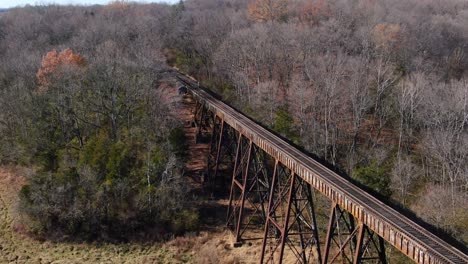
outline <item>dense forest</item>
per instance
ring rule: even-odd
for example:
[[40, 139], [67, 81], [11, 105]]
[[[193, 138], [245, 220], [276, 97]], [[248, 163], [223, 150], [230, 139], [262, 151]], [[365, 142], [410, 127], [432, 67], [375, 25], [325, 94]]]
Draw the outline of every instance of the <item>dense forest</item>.
[[151, 6], [147, 7], [116, 3], [105, 7], [73, 7], [51, 6], [29, 7], [10, 10], [1, 17], [1, 64], [0, 159], [3, 163], [16, 163], [35, 167], [35, 173], [28, 178], [28, 183], [20, 193], [20, 209], [24, 214], [24, 221], [33, 233], [59, 237], [65, 234], [86, 239], [121, 239], [142, 228], [155, 228], [157, 235], [168, 231], [176, 233], [192, 229], [197, 225], [197, 213], [187, 209], [187, 187], [182, 178], [184, 136], [176, 119], [169, 115], [168, 103], [156, 88], [164, 62], [161, 53], [162, 42], [158, 37], [160, 19], [168, 7]]
[[10, 9], [0, 16], [0, 161], [36, 167], [21, 195], [21, 207], [32, 229], [40, 233], [57, 232], [95, 237], [162, 223], [170, 226], [174, 219], [189, 219], [171, 226], [174, 231], [194, 228], [197, 214], [184, 208], [186, 187], [180, 179], [183, 147], [179, 124], [169, 114], [155, 87], [167, 62], [194, 76], [242, 111], [390, 200], [400, 203], [427, 221], [454, 235], [466, 244], [468, 238], [468, 2], [461, 0], [442, 1], [434, 0], [330, 0], [187, 0], [174, 5], [115, 2], [105, 6], [41, 6]]

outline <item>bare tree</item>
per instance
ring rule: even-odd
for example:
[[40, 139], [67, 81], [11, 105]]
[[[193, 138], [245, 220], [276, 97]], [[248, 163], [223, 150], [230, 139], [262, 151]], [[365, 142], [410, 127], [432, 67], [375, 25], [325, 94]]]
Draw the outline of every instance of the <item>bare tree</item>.
[[351, 58], [347, 65], [347, 69], [352, 69], [349, 74], [348, 93], [352, 115], [352, 142], [349, 147], [349, 154], [348, 161], [349, 171], [351, 172], [354, 166], [355, 160], [355, 154], [358, 142], [358, 138], [362, 123], [371, 105], [370, 88], [370, 71], [367, 67], [369, 61], [365, 58]]
[[[462, 220], [468, 218], [468, 209], [466, 201], [468, 198], [466, 193], [461, 192], [457, 192], [454, 201], [452, 197], [452, 192], [449, 187], [438, 185], [429, 184], [425, 189], [421, 197], [412, 207], [418, 215], [430, 222], [466, 241], [468, 235], [466, 231], [466, 223]], [[446, 206], [449, 204], [454, 204], [456, 207]]]
[[392, 87], [397, 83], [400, 78], [400, 74], [396, 73], [395, 65], [391, 62], [389, 57], [385, 56], [378, 56], [374, 63], [375, 68], [374, 74], [376, 81], [376, 85], [375, 92], [373, 98], [374, 121], [377, 122], [377, 131], [373, 133], [375, 134], [375, 138], [371, 139], [372, 143], [372, 146], [375, 146], [379, 141], [380, 136], [383, 128], [387, 125], [391, 115], [392, 110], [391, 107], [392, 102], [391, 98], [392, 94]]
[[415, 186], [415, 182], [414, 182], [417, 178], [422, 176], [420, 173], [420, 168], [413, 162], [409, 156], [402, 156], [400, 155], [392, 170], [392, 174], [391, 183], [392, 187], [396, 192], [399, 201], [401, 201], [404, 205], [408, 205], [408, 197], [410, 193], [411, 188]]
[[465, 147], [468, 143], [468, 134], [466, 129], [466, 125], [468, 121], [468, 89], [465, 81], [454, 81], [448, 84], [441, 84], [425, 90], [425, 98], [423, 108], [419, 114], [425, 125], [425, 130], [422, 142], [424, 153], [433, 163], [432, 167], [435, 173], [432, 173], [433, 180], [442, 184], [447, 184], [450, 186], [452, 201], [452, 209], [455, 210], [455, 197], [457, 191], [465, 189], [467, 185], [467, 179], [468, 149]]
[[323, 148], [321, 152], [325, 158], [334, 164], [336, 163], [337, 154], [338, 122], [341, 116], [339, 112], [340, 108], [340, 98], [343, 94], [342, 91], [343, 87], [342, 83], [346, 74], [344, 66], [345, 62], [345, 55], [339, 52], [337, 55], [329, 54], [324, 55], [317, 58], [313, 61], [306, 61], [305, 68], [305, 72], [308, 79], [313, 80], [315, 86], [318, 93], [320, 105], [320, 113], [318, 117], [323, 126], [323, 139], [322, 144]]
[[[398, 96], [399, 129], [398, 152], [398, 162], [400, 162], [400, 158], [402, 149], [404, 146], [406, 150], [412, 142], [411, 141], [413, 135], [413, 131], [415, 116], [417, 110], [421, 103], [422, 98], [421, 94], [422, 94], [424, 88], [431, 84], [427, 81], [427, 76], [420, 74], [413, 74], [403, 81], [399, 87]], [[407, 143], [408, 145], [403, 146], [404, 143]]]

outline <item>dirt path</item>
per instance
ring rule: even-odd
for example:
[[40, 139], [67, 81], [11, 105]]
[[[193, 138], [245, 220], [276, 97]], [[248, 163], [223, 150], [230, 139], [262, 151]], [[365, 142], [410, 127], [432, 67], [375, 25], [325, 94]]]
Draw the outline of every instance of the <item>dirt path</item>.
[[202, 189], [203, 185], [202, 175], [206, 169], [207, 165], [207, 158], [209, 150], [209, 144], [196, 143], [196, 136], [197, 128], [193, 124], [193, 111], [195, 107], [195, 101], [189, 96], [180, 96], [177, 112], [178, 118], [184, 122], [184, 130], [188, 146], [188, 153], [187, 161], [185, 165], [185, 175], [190, 182], [193, 188], [199, 191]]
[[201, 189], [202, 185], [202, 181], [201, 176], [207, 165], [207, 157], [209, 149], [209, 144], [196, 143], [196, 133], [197, 129], [193, 124], [193, 113], [196, 103], [192, 97], [188, 95], [180, 95], [178, 92], [176, 80], [170, 77], [169, 77], [163, 81], [158, 90], [158, 94], [162, 99], [164, 101], [169, 103], [169, 108], [174, 117], [183, 123], [183, 127], [187, 142], [188, 147], [187, 160], [185, 166], [185, 172], [184, 174], [188, 179], [193, 188], [197, 189]]

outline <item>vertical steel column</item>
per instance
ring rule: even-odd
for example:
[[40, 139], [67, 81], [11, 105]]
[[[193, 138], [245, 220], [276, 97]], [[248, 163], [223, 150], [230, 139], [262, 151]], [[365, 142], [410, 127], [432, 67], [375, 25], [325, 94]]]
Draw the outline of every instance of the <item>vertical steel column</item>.
[[283, 260], [283, 257], [286, 240], [288, 235], [289, 227], [289, 221], [291, 210], [291, 206], [294, 194], [294, 187], [296, 176], [295, 172], [291, 172], [291, 183], [288, 198], [286, 209], [286, 213], [283, 228], [281, 232], [281, 239], [280, 250], [279, 263], [281, 264]]
[[[291, 250], [287, 252], [291, 257], [295, 257], [297, 263], [321, 262], [320, 248], [310, 185], [287, 168], [276, 161], [270, 192], [262, 246], [261, 263], [281, 263], [285, 254], [284, 250], [287, 245]], [[317, 255], [313, 256], [313, 246], [317, 247]], [[270, 245], [267, 251], [267, 244]]]
[[301, 178], [296, 178], [297, 185], [294, 191], [294, 203], [293, 212], [294, 218], [291, 227], [297, 229], [297, 231], [288, 235], [291, 237], [295, 235], [299, 237], [299, 242], [300, 246], [296, 251], [296, 257], [301, 260], [302, 263], [308, 263], [312, 261], [311, 256], [313, 246], [317, 248], [315, 259], [319, 263], [322, 261], [320, 249], [320, 244], [318, 234], [316, 218], [311, 186]]
[[315, 210], [315, 204], [313, 203], [313, 199], [312, 195], [313, 191], [311, 186], [308, 183], [308, 191], [309, 195], [308, 197], [310, 201], [309, 203], [310, 203], [309, 209], [311, 217], [313, 228], [312, 233], [314, 242], [317, 248], [316, 250], [317, 254], [317, 263], [321, 263], [322, 261], [321, 249], [320, 244], [317, 224]]
[[[379, 237], [365, 225], [362, 222], [355, 226], [353, 216], [339, 207], [336, 203], [333, 203], [331, 209], [328, 227], [327, 236], [325, 243], [325, 250], [322, 264], [333, 263], [338, 260], [341, 260], [341, 263], [349, 263], [356, 264], [364, 262], [364, 261], [373, 260], [373, 263], [381, 263], [386, 264], [385, 247], [384, 249], [383, 240]], [[333, 243], [337, 248], [337, 253], [331, 258], [329, 258]], [[376, 242], [375, 236], [378, 238]]]
[[271, 184], [268, 203], [267, 208], [266, 222], [264, 226], [264, 235], [262, 245], [261, 258], [260, 263], [264, 263], [266, 246], [269, 234], [270, 217], [272, 212], [274, 195], [274, 187], [276, 184], [277, 178], [278, 160], [275, 160], [274, 170], [273, 171]]
[[213, 114], [212, 135], [211, 134], [210, 146], [207, 165], [207, 171], [208, 177], [210, 182], [213, 183], [218, 173], [219, 164], [222, 145], [222, 142], [226, 140], [224, 137], [224, 119], [219, 117], [215, 114]]
[[239, 158], [241, 150], [242, 136], [243, 135], [239, 133], [239, 135], [237, 147], [236, 154], [234, 162], [233, 172], [232, 181], [231, 185], [230, 192], [229, 202], [227, 215], [226, 224], [229, 228], [230, 223], [231, 225], [231, 220], [234, 216], [235, 212], [234, 211], [233, 202], [236, 189], [236, 183], [235, 181], [238, 168]]
[[330, 263], [332, 263], [336, 260], [341, 256], [341, 261], [344, 263], [353, 263], [354, 252], [356, 247], [356, 239], [355, 237], [361, 227], [359, 226], [356, 228], [354, 224], [354, 219], [352, 215], [347, 212], [343, 210], [336, 203], [332, 203], [331, 209], [325, 245], [325, 250], [324, 254], [323, 263], [329, 263], [328, 261], [330, 253], [330, 250], [334, 243], [338, 247], [338, 251], [331, 260]]
[[247, 180], [249, 173], [250, 160], [252, 152], [252, 144], [253, 144], [251, 140], [249, 140], [249, 144], [246, 164], [245, 169], [245, 173], [244, 171], [243, 178], [242, 187], [239, 186], [241, 190], [240, 205], [235, 234], [235, 242], [238, 243], [240, 242], [240, 237], [242, 220], [244, 209], [246, 194], [247, 184]]
[[237, 153], [237, 149], [238, 139], [236, 130], [228, 125], [224, 120], [224, 118], [219, 116], [214, 113], [210, 119], [209, 125], [211, 128], [211, 138], [210, 142], [206, 173], [210, 190], [213, 195], [217, 188], [225, 186], [225, 184], [219, 185], [217, 184], [223, 183], [224, 178], [218, 178], [220, 171], [231, 171], [236, 164], [235, 157]]
[[[294, 195], [295, 173], [283, 166], [276, 160], [274, 171], [273, 178], [270, 190], [268, 209], [265, 227], [264, 239], [262, 244], [261, 263], [273, 263], [275, 260], [275, 253], [278, 253], [278, 261], [280, 264], [283, 260], [284, 248], [287, 242], [289, 229], [289, 222], [291, 207]], [[270, 247], [268, 253], [266, 249], [267, 242], [270, 242]]]
[[[228, 212], [227, 221], [227, 226], [234, 224], [235, 234], [235, 244], [240, 245], [241, 228], [246, 196], [249, 171], [252, 149], [253, 144], [251, 140], [248, 140], [248, 145], [247, 147], [245, 143], [247, 140], [242, 134], [240, 134], [237, 148], [236, 159], [232, 179], [230, 195]], [[236, 200], [235, 197], [239, 190], [240, 193]]]
[[363, 248], [362, 247], [364, 238], [365, 230], [363, 223], [359, 224], [359, 228], [360, 228], [356, 244], [356, 248], [355, 253], [353, 264], [357, 264], [361, 263], [362, 259], [363, 252]]
[[[235, 246], [239, 246], [241, 241], [245, 238], [245, 233], [249, 227], [257, 227], [261, 226], [265, 223], [267, 196], [269, 193], [269, 177], [267, 167], [267, 158], [264, 153], [259, 147], [254, 145], [252, 141], [243, 136], [238, 143], [235, 166], [232, 179], [227, 221], [227, 225], [231, 227], [235, 230]], [[259, 237], [248, 237], [248, 239], [262, 239]]]
[[206, 110], [205, 106], [202, 104], [200, 111], [200, 117], [199, 122], [197, 127], [196, 138], [196, 143], [198, 143], [198, 140], [201, 136], [204, 123], [205, 120]]
[[195, 107], [193, 112], [194, 120], [194, 124], [196, 128], [200, 127], [201, 121], [201, 113], [203, 105], [198, 101], [196, 101]]
[[267, 206], [270, 189], [270, 176], [268, 172], [268, 158], [266, 153], [257, 146], [253, 145], [250, 168], [247, 187], [246, 201], [248, 201], [250, 209], [248, 217], [244, 218], [246, 220], [245, 229], [250, 225], [261, 226], [265, 223], [267, 212]]
[[208, 118], [209, 120], [209, 115], [206, 113], [209, 112], [209, 111], [204, 104], [198, 101], [197, 100], [193, 114], [194, 116], [194, 124], [196, 128], [195, 138], [195, 142], [198, 143], [198, 139], [201, 137], [203, 129], [209, 127], [209, 123]]
[[385, 241], [381, 236], [375, 235], [378, 236], [378, 244], [379, 242], [378, 251], [378, 255], [380, 263], [385, 264], [387, 264], [387, 259], [385, 247]]
[[[357, 241], [355, 255], [353, 264], [358, 264], [370, 260], [374, 263], [379, 263], [386, 264], [387, 262], [385, 252], [385, 247], [383, 239], [377, 235], [365, 225], [361, 223], [360, 225], [360, 229]], [[376, 238], [377, 236], [377, 242]]]
[[213, 179], [215, 179], [217, 175], [218, 172], [220, 155], [224, 132], [224, 119], [221, 119], [221, 124], [219, 134], [219, 138], [217, 144], [215, 161], [215, 165]]
[[323, 256], [323, 264], [325, 264], [327, 263], [330, 251], [331, 244], [334, 231], [334, 227], [336, 215], [335, 208], [336, 210], [337, 204], [335, 203], [333, 203], [331, 207], [331, 209], [328, 226], [327, 227], [327, 233], [325, 243], [325, 250]]
[[194, 118], [195, 124], [198, 120], [198, 118], [197, 117], [199, 113], [200, 109], [200, 107], [203, 105], [198, 101], [196, 101], [194, 110], [193, 111]]

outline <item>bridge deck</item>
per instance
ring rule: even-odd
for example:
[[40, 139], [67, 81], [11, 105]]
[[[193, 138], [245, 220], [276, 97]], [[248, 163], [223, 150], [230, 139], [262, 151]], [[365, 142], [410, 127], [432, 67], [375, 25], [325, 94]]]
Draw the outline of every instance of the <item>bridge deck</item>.
[[291, 169], [313, 187], [321, 192], [334, 202], [349, 212], [357, 219], [417, 263], [449, 263], [464, 264], [468, 263], [468, 256], [459, 250], [453, 247], [438, 237], [360, 188], [332, 171], [280, 138], [223, 102], [217, 99], [204, 89], [200, 88], [197, 82], [177, 72], [177, 78], [188, 86], [191, 94], [225, 122], [250, 139], [256, 145], [273, 157]]

